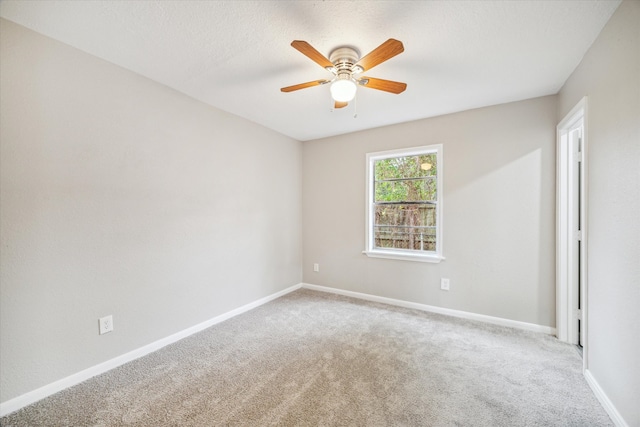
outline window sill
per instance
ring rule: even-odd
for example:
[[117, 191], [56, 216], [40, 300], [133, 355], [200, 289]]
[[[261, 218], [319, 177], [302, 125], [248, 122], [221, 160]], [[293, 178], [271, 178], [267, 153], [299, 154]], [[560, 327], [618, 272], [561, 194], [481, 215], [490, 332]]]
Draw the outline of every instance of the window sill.
[[361, 252], [368, 256], [368, 257], [411, 261], [433, 263], [438, 263], [446, 259], [442, 256], [431, 254], [426, 255], [422, 254], [404, 253], [396, 251], [380, 251], [382, 250], [366, 251]]

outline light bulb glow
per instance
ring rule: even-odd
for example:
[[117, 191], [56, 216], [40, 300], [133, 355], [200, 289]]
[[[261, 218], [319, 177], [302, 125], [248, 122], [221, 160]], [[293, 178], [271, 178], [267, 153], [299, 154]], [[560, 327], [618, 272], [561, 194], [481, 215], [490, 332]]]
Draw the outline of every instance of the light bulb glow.
[[355, 96], [357, 87], [353, 81], [349, 79], [339, 79], [331, 84], [330, 90], [332, 97], [335, 101], [342, 102], [348, 102], [352, 100]]

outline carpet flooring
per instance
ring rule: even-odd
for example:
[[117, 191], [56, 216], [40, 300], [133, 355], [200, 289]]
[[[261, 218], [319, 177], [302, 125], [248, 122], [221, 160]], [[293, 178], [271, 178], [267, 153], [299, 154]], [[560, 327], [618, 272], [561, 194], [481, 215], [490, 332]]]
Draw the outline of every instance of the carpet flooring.
[[545, 335], [302, 289], [191, 336], [151, 354], [79, 384], [0, 419], [1, 426], [389, 426], [609, 426], [613, 425], [586, 383], [581, 370], [582, 360], [574, 347]]

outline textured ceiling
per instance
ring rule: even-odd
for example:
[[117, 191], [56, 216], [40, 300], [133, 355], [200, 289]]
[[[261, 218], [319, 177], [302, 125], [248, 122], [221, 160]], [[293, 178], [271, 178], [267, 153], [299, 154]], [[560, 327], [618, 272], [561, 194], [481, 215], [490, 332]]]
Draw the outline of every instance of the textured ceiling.
[[[0, 4], [0, 16], [171, 87], [204, 102], [300, 140], [314, 139], [480, 107], [557, 93], [619, 4], [619, 0], [495, 1], [238, 1], [23, 1], [3, 0]], [[368, 76], [406, 82], [407, 90], [399, 96], [362, 87], [358, 89], [357, 101], [346, 108], [333, 111], [328, 85], [309, 88], [291, 93], [280, 93], [280, 87], [331, 77], [329, 73], [290, 46], [291, 40], [306, 40], [327, 57], [333, 48], [343, 45], [355, 46], [364, 55], [389, 38], [401, 40], [406, 48], [403, 53], [367, 72]]]

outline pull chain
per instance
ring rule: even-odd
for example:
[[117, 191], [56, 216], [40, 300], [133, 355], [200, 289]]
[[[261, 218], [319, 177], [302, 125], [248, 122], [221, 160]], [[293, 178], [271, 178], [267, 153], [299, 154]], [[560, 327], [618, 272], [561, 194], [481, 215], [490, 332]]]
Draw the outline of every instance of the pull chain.
[[354, 116], [353, 116], [355, 120], [357, 117], [357, 92], [356, 95], [354, 98]]

